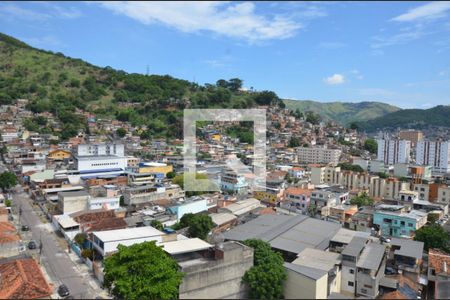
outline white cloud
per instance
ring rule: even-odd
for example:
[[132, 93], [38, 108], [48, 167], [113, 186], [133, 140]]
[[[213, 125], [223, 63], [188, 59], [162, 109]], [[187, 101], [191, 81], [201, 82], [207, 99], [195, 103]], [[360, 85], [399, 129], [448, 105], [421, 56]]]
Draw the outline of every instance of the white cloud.
[[376, 36], [372, 38], [373, 42], [371, 44], [371, 48], [375, 49], [384, 47], [389, 46], [406, 44], [407, 43], [417, 40], [426, 35], [431, 34], [431, 32], [426, 32], [422, 26], [418, 25], [413, 27], [407, 28], [403, 28], [400, 33], [395, 34], [390, 36]]
[[273, 39], [285, 39], [293, 36], [303, 26], [298, 22], [294, 21], [292, 17], [288, 17], [283, 15], [275, 15], [270, 18], [266, 16], [256, 13], [254, 4], [250, 2], [242, 2], [236, 3], [222, 2], [130, 2], [118, 1], [120, 2], [101, 2], [102, 6], [119, 14], [123, 14], [144, 24], [149, 24], [160, 23], [184, 32], [192, 33], [197, 32], [208, 31], [231, 37], [245, 39], [251, 42]]
[[405, 13], [393, 18], [392, 20], [401, 22], [416, 21], [435, 19], [444, 17], [446, 15], [446, 11], [450, 9], [450, 1], [438, 1], [434, 2], [431, 2], [415, 8], [411, 9], [406, 13]]
[[324, 81], [326, 84], [333, 85], [339, 85], [345, 83], [345, 79], [344, 75], [340, 74], [333, 74], [333, 75], [324, 79]]

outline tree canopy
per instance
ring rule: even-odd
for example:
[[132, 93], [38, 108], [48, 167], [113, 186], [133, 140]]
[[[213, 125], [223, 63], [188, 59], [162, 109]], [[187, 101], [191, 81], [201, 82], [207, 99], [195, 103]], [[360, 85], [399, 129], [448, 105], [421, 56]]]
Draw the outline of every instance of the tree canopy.
[[448, 232], [443, 229], [440, 225], [436, 224], [432, 224], [430, 225], [424, 226], [417, 230], [415, 234], [414, 240], [424, 242], [424, 248], [427, 252], [429, 248], [434, 248], [439, 249], [446, 252], [450, 252], [450, 236]]
[[0, 189], [1, 187], [3, 191], [5, 191], [16, 185], [18, 181], [17, 182], [17, 178], [15, 174], [9, 171], [4, 171], [4, 172], [0, 174]]
[[280, 253], [278, 253], [272, 250], [270, 244], [264, 241], [257, 239], [249, 239], [242, 242], [246, 245], [254, 249], [254, 266], [247, 271], [242, 280], [249, 285], [250, 289], [249, 299], [279, 299], [283, 298], [283, 284], [287, 277], [287, 273], [283, 265], [283, 259]]
[[208, 234], [214, 226], [214, 224], [210, 216], [201, 214], [196, 214], [188, 213], [183, 215], [178, 223], [172, 227], [177, 230], [178, 229], [184, 228], [188, 227], [188, 233], [190, 237], [197, 237], [201, 239], [206, 240]]
[[338, 166], [339, 167], [343, 170], [346, 170], [358, 172], [364, 172], [364, 169], [359, 165], [355, 165], [347, 163], [339, 163]]
[[377, 149], [378, 147], [377, 142], [373, 139], [367, 139], [364, 143], [364, 149], [368, 151], [373, 154], [377, 153]]
[[374, 200], [365, 192], [360, 195], [356, 196], [350, 200], [350, 203], [353, 205], [357, 205], [358, 207], [365, 206], [371, 206], [374, 204]]
[[178, 298], [178, 290], [183, 277], [183, 273], [179, 272], [179, 268], [175, 260], [163, 251], [161, 247], [157, 246], [154, 241], [150, 241], [128, 246], [118, 245], [118, 252], [104, 259], [105, 270], [104, 284], [111, 291], [113, 295], [120, 299], [174, 299]]
[[300, 145], [300, 140], [296, 137], [291, 137], [289, 141], [289, 145], [288, 146], [292, 148], [297, 147], [301, 146]]

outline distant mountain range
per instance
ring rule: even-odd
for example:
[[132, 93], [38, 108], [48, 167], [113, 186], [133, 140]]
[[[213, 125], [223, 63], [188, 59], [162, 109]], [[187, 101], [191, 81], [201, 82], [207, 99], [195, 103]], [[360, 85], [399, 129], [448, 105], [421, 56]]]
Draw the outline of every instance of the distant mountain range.
[[431, 126], [435, 126], [450, 127], [450, 105], [441, 105], [428, 109], [402, 109], [364, 122], [364, 121], [357, 122], [358, 126], [363, 130], [369, 132], [373, 132], [381, 129], [394, 130], [398, 128], [407, 129], [407, 128], [416, 129], [424, 129]]
[[319, 114], [326, 120], [333, 120], [343, 125], [348, 125], [353, 122], [360, 122], [374, 119], [402, 110], [398, 107], [380, 102], [361, 102], [357, 103], [345, 102], [332, 102], [326, 103], [308, 100], [284, 100], [286, 107], [292, 110], [298, 109], [302, 112], [311, 111]]

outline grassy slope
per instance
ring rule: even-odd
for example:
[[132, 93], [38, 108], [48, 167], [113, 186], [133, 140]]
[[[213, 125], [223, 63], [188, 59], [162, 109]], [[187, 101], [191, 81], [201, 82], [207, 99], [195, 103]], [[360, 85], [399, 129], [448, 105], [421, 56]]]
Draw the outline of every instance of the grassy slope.
[[283, 100], [288, 108], [293, 110], [300, 109], [301, 112], [308, 111], [312, 111], [319, 114], [326, 119], [334, 120], [344, 125], [347, 125], [352, 122], [357, 121], [361, 121], [373, 119], [386, 114], [400, 110], [400, 108], [385, 103], [377, 102], [362, 102], [358, 103], [336, 102], [324, 103], [307, 100]]

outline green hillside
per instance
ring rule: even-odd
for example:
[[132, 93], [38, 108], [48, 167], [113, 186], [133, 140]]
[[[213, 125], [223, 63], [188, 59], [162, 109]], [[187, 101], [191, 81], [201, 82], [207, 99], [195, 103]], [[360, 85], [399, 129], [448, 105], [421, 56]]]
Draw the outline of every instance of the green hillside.
[[358, 126], [363, 130], [369, 132], [373, 132], [382, 129], [395, 129], [400, 128], [423, 129], [432, 126], [437, 126], [450, 127], [450, 106], [441, 105], [428, 109], [406, 109], [387, 114], [383, 116], [364, 122], [358, 122]]
[[[146, 125], [149, 129], [143, 134], [147, 137], [182, 137], [182, 109], [187, 107], [194, 108], [248, 108], [258, 105], [283, 104], [276, 94], [270, 91], [254, 92], [239, 91], [242, 85], [241, 79], [220, 80], [215, 84], [202, 86], [188, 81], [174, 78], [170, 76], [131, 74], [108, 67], [101, 68], [78, 59], [71, 58], [59, 53], [35, 49], [14, 38], [0, 33], [0, 104], [10, 104], [21, 98], [30, 99], [29, 108], [35, 112], [50, 111], [63, 123], [62, 138], [67, 138], [76, 134], [78, 130], [86, 126], [86, 119], [75, 112], [79, 109], [95, 113], [99, 117], [114, 117], [122, 121], [130, 121], [134, 126]], [[52, 131], [52, 127], [47, 129], [44, 125], [39, 127], [44, 131]]]
[[378, 102], [362, 102], [358, 103], [338, 102], [323, 103], [309, 100], [284, 100], [287, 108], [294, 110], [298, 109], [302, 112], [309, 111], [320, 114], [325, 120], [333, 120], [343, 125], [347, 125], [356, 121], [364, 121], [372, 119], [400, 110], [400, 108], [384, 103]]

